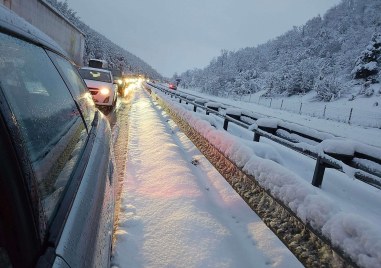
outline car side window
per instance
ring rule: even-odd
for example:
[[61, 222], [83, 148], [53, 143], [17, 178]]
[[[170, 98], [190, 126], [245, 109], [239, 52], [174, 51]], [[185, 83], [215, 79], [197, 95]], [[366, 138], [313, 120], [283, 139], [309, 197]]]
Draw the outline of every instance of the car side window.
[[0, 267], [9, 268], [7, 267], [12, 267], [8, 254], [5, 248], [4, 247], [0, 247]]
[[96, 111], [94, 102], [92, 98], [91, 94], [88, 90], [86, 85], [83, 80], [80, 76], [77, 70], [70, 62], [58, 55], [52, 52], [48, 51], [49, 55], [58, 68], [63, 77], [68, 85], [72, 93], [74, 98], [77, 102], [80, 108], [87, 125], [89, 129], [94, 118], [95, 111]]
[[80, 156], [87, 138], [87, 132], [81, 116], [66, 85], [44, 49], [32, 44], [5, 34], [0, 33], [0, 87], [13, 114], [13, 121], [7, 124], [17, 124], [23, 140], [25, 150], [26, 150], [37, 181], [40, 197], [46, 221], [50, 221], [58, 206]]

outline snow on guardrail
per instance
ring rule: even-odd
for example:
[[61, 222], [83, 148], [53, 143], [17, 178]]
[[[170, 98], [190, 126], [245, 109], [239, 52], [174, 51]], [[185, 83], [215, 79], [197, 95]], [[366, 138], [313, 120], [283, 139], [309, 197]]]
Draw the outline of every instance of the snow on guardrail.
[[[200, 119], [198, 115], [189, 111], [160, 92], [156, 92], [175, 113], [185, 121], [211, 144], [247, 174], [253, 176], [259, 185], [265, 189], [274, 197], [285, 205], [305, 224], [310, 226], [319, 234], [329, 241], [335, 247], [340, 249], [352, 259], [356, 265], [363, 267], [379, 267], [381, 263], [381, 230], [376, 222], [369, 221], [354, 211], [349, 209], [344, 200], [338, 199], [331, 195], [327, 195], [324, 191], [311, 185], [295, 173], [275, 162], [257, 156], [254, 151], [238, 138], [225, 131], [216, 129], [207, 121]], [[338, 146], [334, 151], [339, 147], [346, 150], [347, 146]], [[331, 144], [330, 149], [336, 147]]]

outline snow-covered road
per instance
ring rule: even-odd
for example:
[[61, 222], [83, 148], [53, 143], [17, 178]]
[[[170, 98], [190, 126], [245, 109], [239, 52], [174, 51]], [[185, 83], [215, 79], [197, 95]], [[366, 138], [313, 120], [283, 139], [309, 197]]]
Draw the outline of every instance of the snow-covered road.
[[225, 180], [201, 154], [165, 113], [150, 98], [144, 90], [137, 90], [135, 94], [129, 116], [129, 136], [126, 172], [122, 187], [121, 206], [119, 217], [119, 225], [116, 231], [116, 240], [113, 259], [113, 266], [118, 267], [303, 267], [300, 263], [235, 192]]

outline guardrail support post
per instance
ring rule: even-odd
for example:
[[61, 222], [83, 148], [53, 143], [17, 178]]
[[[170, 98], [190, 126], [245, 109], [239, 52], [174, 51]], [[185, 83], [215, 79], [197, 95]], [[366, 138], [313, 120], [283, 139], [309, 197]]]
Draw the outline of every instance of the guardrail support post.
[[179, 103], [183, 102], [182, 101], [181, 96], [179, 99]]
[[224, 130], [227, 130], [229, 121], [226, 117], [224, 120], [224, 125], [223, 126]]
[[254, 132], [254, 137], [253, 141], [255, 142], [259, 142], [260, 140], [260, 134], [259, 134], [256, 132]]
[[193, 110], [195, 113], [197, 110], [197, 106], [195, 104]]
[[210, 109], [217, 112], [219, 111], [219, 107], [217, 107], [205, 105], [206, 109], [206, 115], [209, 115], [210, 112], [207, 110]]
[[326, 166], [325, 165], [320, 156], [318, 156], [316, 162], [315, 168], [312, 181], [312, 185], [320, 188], [322, 184], [323, 179]]

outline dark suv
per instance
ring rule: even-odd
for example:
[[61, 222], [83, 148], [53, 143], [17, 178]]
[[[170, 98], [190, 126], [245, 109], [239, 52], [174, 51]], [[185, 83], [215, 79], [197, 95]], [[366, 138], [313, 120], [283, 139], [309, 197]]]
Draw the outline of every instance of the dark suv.
[[104, 116], [96, 110], [90, 94], [75, 67], [67, 58], [64, 53], [53, 41], [10, 11], [0, 5], [0, 197], [0, 267], [109, 267], [112, 238], [114, 211], [114, 190], [115, 186], [110, 127]]

